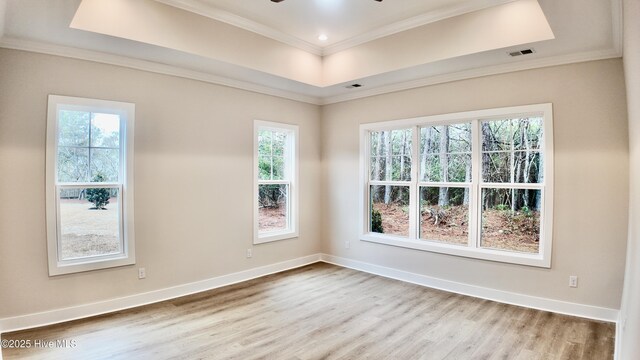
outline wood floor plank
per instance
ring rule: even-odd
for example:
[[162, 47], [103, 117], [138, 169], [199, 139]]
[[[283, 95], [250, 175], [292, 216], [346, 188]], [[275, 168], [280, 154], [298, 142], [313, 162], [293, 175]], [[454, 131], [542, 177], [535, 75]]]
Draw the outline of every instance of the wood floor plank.
[[73, 340], [75, 347], [3, 349], [4, 359], [240, 359], [244, 360], [259, 359], [307, 360], [324, 359], [420, 359], [437, 360], [491, 359], [541, 360], [554, 359], [613, 359], [615, 325], [513, 306], [436, 290], [322, 263], [308, 266], [201, 293], [133, 309], [76, 321], [1, 335], [3, 339], [20, 340]]

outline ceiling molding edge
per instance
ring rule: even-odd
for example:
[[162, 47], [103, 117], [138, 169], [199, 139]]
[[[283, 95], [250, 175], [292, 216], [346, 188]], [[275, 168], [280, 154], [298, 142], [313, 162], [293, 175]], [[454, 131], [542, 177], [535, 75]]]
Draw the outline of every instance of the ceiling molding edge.
[[516, 1], [517, 0], [486, 0], [481, 4], [464, 4], [451, 8], [434, 11], [420, 15], [381, 27], [374, 30], [328, 46], [324, 47], [322, 54], [324, 56], [330, 55], [371, 41], [401, 32], [449, 18], [457, 16]]
[[174, 76], [253, 92], [316, 105], [322, 104], [320, 98], [273, 88], [244, 81], [232, 79], [204, 72], [186, 69], [178, 66], [169, 65], [123, 56], [59, 45], [7, 37], [1, 37], [0, 42], [0, 48], [4, 48], [32, 52], [101, 63], [166, 75]]
[[393, 84], [341, 95], [323, 98], [319, 105], [327, 105], [370, 97], [439, 84], [494, 75], [554, 66], [616, 58], [623, 56], [618, 49], [612, 48], [607, 50], [590, 51], [581, 53], [557, 56], [547, 58], [530, 60], [509, 64], [503, 64], [461, 71], [453, 73], [438, 75], [420, 79]]
[[243, 29], [269, 38], [311, 53], [315, 55], [322, 56], [323, 52], [322, 48], [316, 45], [312, 44], [294, 36], [289, 35], [285, 33], [254, 21], [222, 10], [207, 6], [196, 0], [155, 0], [155, 1], [177, 8], [187, 11]]

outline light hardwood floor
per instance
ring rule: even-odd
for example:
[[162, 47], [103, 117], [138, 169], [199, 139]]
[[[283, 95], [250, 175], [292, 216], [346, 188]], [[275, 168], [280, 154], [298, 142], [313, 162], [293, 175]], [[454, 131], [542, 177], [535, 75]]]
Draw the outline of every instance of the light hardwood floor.
[[4, 359], [301, 359], [519, 359], [613, 359], [615, 325], [523, 308], [440, 291], [322, 263], [297, 269], [190, 296], [107, 315], [25, 331], [3, 334], [2, 339], [47, 340], [73, 340], [76, 347], [47, 349], [3, 349]]

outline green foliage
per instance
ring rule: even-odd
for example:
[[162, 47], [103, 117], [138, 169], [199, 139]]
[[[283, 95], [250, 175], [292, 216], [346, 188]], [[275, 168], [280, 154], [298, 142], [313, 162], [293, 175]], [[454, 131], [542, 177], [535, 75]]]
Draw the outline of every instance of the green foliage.
[[[86, 190], [86, 199], [94, 204], [94, 209], [106, 209], [106, 205], [108, 205], [110, 196], [109, 189], [105, 188], [90, 188]], [[97, 173], [92, 180], [94, 182], [105, 182], [105, 177], [102, 173]]]
[[384, 233], [384, 231], [382, 223], [382, 218], [381, 214], [378, 210], [372, 209], [371, 216], [371, 231], [377, 233]]
[[510, 207], [508, 205], [504, 204], [498, 204], [493, 207], [497, 210], [503, 211], [510, 210]]

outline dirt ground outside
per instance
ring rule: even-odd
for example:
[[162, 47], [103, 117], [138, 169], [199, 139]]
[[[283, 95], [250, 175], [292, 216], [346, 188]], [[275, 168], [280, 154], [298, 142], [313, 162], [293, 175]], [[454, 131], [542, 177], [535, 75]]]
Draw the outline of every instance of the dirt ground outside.
[[259, 231], [264, 232], [283, 230], [287, 228], [286, 204], [280, 204], [280, 207], [259, 207]]
[[[483, 212], [482, 237], [481, 244], [482, 248], [488, 248], [527, 253], [539, 253], [539, 244], [540, 214], [536, 210], [528, 214], [520, 212], [513, 214], [508, 210], [487, 209]], [[444, 211], [436, 226], [436, 219], [424, 210], [421, 216], [421, 239], [461, 245], [466, 245], [468, 241], [468, 208], [464, 206], [452, 206], [445, 209], [434, 209]], [[393, 203], [389, 204], [377, 203], [372, 206], [381, 214], [384, 233], [405, 236], [409, 235], [409, 216], [407, 208]]]
[[109, 204], [106, 206], [106, 210], [95, 210], [92, 203], [86, 200], [80, 200], [60, 199], [61, 249], [61, 259], [69, 259], [81, 257], [112, 254], [121, 252], [121, 243], [119, 233], [119, 219], [117, 198], [110, 198]]

